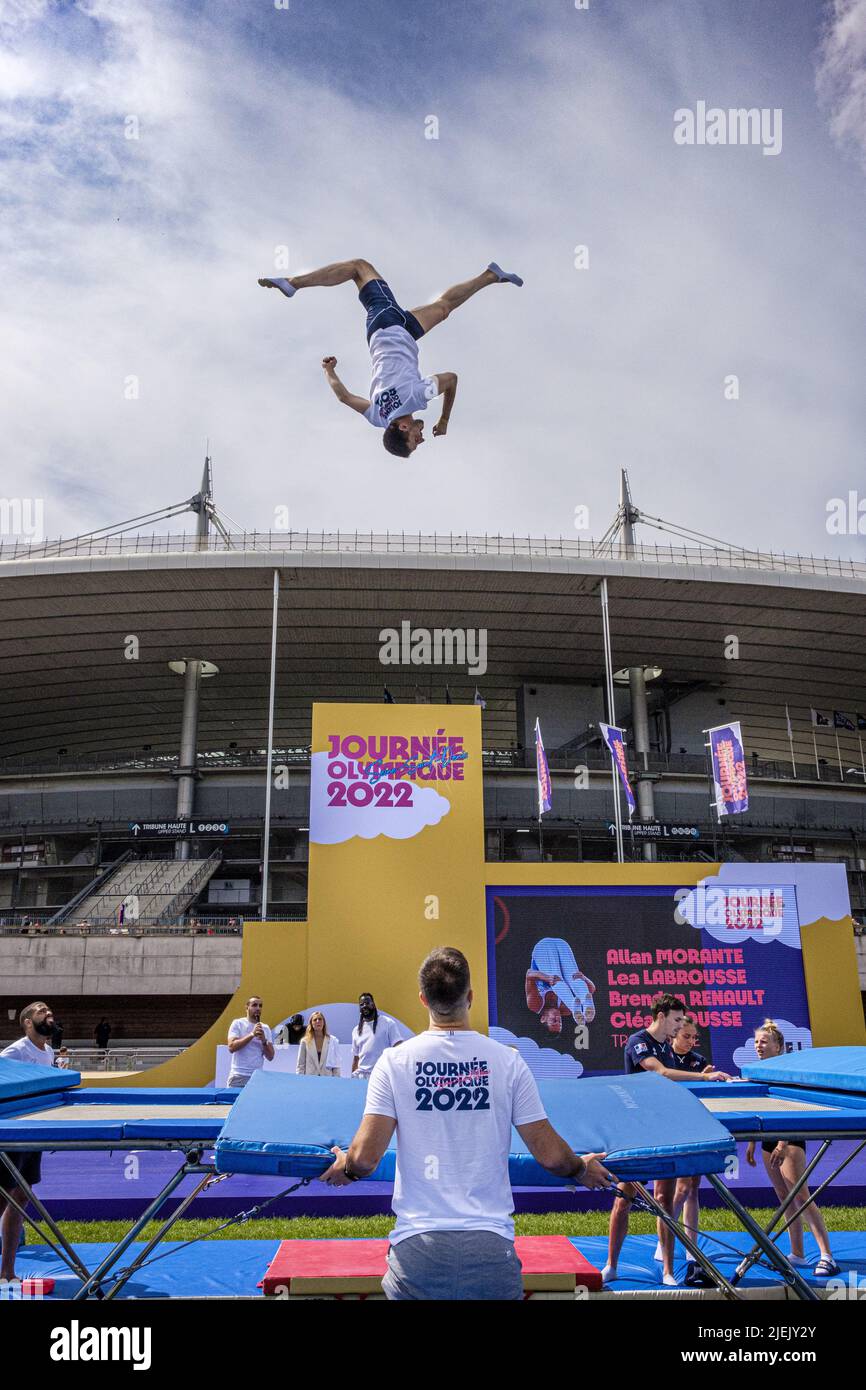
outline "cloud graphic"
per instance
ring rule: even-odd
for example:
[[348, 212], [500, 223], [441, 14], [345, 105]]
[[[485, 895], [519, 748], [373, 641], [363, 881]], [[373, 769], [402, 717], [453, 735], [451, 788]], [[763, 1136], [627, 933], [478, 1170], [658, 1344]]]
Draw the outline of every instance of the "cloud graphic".
[[535, 1076], [554, 1077], [573, 1079], [580, 1077], [584, 1070], [582, 1063], [572, 1056], [547, 1048], [540, 1048], [534, 1040], [517, 1036], [503, 1028], [492, 1026], [489, 1030], [490, 1037], [504, 1045], [514, 1047], [529, 1066]]
[[[812, 1037], [809, 1028], [798, 1026], [783, 1018], [776, 1018], [775, 1022], [785, 1039], [786, 1044], [791, 1045], [798, 1049], [812, 1047]], [[748, 1064], [755, 1064], [759, 1060], [755, 1051], [754, 1038], [750, 1037], [744, 1045], [734, 1050], [733, 1055], [733, 1064], [741, 1070]]]
[[725, 921], [725, 895], [733, 890], [758, 890], [781, 886], [774, 875], [772, 882], [768, 885], [766, 871], [752, 883], [748, 883], [747, 875], [738, 875], [735, 883], [721, 883], [721, 875], [702, 880], [698, 886], [678, 901], [678, 918], [727, 946], [742, 947], [747, 941], [762, 944], [779, 942], [796, 950], [801, 950], [798, 918], [792, 895], [787, 894], [784, 915], [764, 918], [760, 928], [732, 929]]
[[[412, 838], [428, 826], [436, 826], [450, 810], [450, 801], [431, 787], [421, 787], [407, 779], [398, 783], [390, 779], [383, 779], [374, 785], [374, 789], [386, 785], [390, 787], [407, 786], [411, 788], [411, 805], [380, 805], [376, 800], [365, 806], [329, 806], [328, 787], [331, 781], [327, 771], [330, 755], [324, 751], [311, 755], [310, 823], [309, 837], [311, 842], [321, 844], [343, 843], [357, 836], [369, 840], [381, 836], [401, 840]], [[357, 782], [344, 784], [349, 787], [363, 784]]]

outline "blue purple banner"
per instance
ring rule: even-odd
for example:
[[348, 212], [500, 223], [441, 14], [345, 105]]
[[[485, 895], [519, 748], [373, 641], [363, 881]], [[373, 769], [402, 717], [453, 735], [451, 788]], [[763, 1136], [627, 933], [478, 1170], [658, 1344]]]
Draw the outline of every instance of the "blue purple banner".
[[716, 809], [719, 816], [744, 812], [748, 810], [749, 802], [746, 766], [740, 723], [736, 721], [707, 730], [710, 742]]
[[544, 813], [550, 811], [552, 802], [552, 785], [539, 722], [536, 719], [535, 730], [539, 818]]
[[601, 722], [599, 726], [603, 737], [608, 746], [619, 774], [629, 808], [629, 820], [631, 820], [636, 807], [636, 801], [629, 777], [626, 751], [624, 740], [624, 730]]

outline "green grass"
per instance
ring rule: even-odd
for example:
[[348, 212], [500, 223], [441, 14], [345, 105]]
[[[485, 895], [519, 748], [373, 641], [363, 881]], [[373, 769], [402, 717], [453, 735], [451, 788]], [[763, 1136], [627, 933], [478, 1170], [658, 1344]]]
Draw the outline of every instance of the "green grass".
[[[393, 1216], [383, 1216], [327, 1218], [266, 1218], [234, 1224], [212, 1237], [216, 1239], [263, 1239], [387, 1238], [393, 1226]], [[517, 1235], [561, 1234], [574, 1237], [607, 1235], [608, 1212], [590, 1212], [530, 1214], [515, 1216]], [[129, 1227], [129, 1223], [121, 1221], [84, 1222], [67, 1221], [59, 1223], [66, 1238], [73, 1243], [118, 1241]], [[832, 1230], [866, 1230], [866, 1207], [823, 1207], [822, 1212], [828, 1228]], [[174, 1242], [210, 1237], [222, 1223], [212, 1220], [181, 1220], [172, 1229], [168, 1237]], [[701, 1230], [708, 1232], [737, 1231], [740, 1227], [733, 1214], [721, 1209], [704, 1209], [701, 1213]], [[648, 1214], [634, 1213], [629, 1227], [631, 1234], [654, 1234], [656, 1221]], [[773, 1214], [768, 1209], [752, 1209], [752, 1214], [763, 1226]], [[159, 1227], [151, 1223], [139, 1239], [149, 1239]], [[32, 1231], [27, 1239], [36, 1241]]]

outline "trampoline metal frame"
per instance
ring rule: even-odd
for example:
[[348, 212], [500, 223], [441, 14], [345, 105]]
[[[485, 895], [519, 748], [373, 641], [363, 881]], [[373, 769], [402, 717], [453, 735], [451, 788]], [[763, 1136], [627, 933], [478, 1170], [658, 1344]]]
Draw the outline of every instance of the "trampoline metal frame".
[[[214, 1165], [201, 1162], [207, 1144], [200, 1141], [139, 1140], [71, 1141], [4, 1141], [0, 1158], [25, 1196], [24, 1207], [7, 1192], [4, 1198], [74, 1274], [82, 1279], [82, 1284], [70, 1301], [84, 1301], [91, 1298], [111, 1300], [141, 1266], [149, 1255], [186, 1211], [193, 1200], [215, 1177], [219, 1178]], [[137, 1151], [146, 1149], [183, 1153], [183, 1162], [128, 1230], [93, 1271], [88, 1270], [44, 1204], [21, 1174], [10, 1155], [15, 1152], [94, 1151]], [[109, 1290], [103, 1289], [103, 1282], [135, 1239], [151, 1220], [155, 1220], [184, 1178], [193, 1174], [203, 1174], [200, 1182], [163, 1221], [159, 1229], [134, 1260], [115, 1277]], [[25, 1209], [27, 1201], [33, 1204], [43, 1225], [33, 1219]]]

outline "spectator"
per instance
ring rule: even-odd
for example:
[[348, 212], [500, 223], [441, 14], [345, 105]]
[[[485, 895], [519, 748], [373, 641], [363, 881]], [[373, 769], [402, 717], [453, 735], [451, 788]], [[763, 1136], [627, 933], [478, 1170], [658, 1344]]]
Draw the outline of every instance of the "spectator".
[[107, 1049], [110, 1037], [113, 1030], [111, 1025], [105, 1017], [102, 1017], [94, 1030], [97, 1047], [102, 1050]]
[[[454, 948], [440, 948], [427, 957], [420, 969], [420, 1000], [429, 1012], [429, 1030], [398, 1047], [386, 1048], [372, 1070], [362, 1122], [346, 1154], [335, 1145], [335, 1161], [322, 1178], [335, 1187], [369, 1176], [379, 1164], [396, 1129], [397, 1167], [393, 1203], [395, 1216], [383, 1289], [389, 1300], [521, 1300], [523, 1295], [520, 1263], [514, 1250], [513, 1199], [508, 1170], [512, 1123], [537, 1162], [554, 1176], [596, 1187], [613, 1187], [614, 1180], [594, 1153], [579, 1158], [549, 1124], [531, 1071], [517, 1052], [473, 1030], [468, 1016], [473, 1000], [468, 961]], [[454, 1075], [466, 1078], [463, 1088], [448, 1084]]]
[[275, 1054], [271, 1029], [261, 1021], [262, 1001], [260, 997], [254, 996], [247, 1001], [246, 1017], [233, 1021], [229, 1028], [228, 1043], [231, 1056], [228, 1086], [239, 1088], [245, 1086], [254, 1072], [262, 1068], [265, 1060], [272, 1061]]
[[304, 1035], [300, 1043], [296, 1068], [297, 1075], [317, 1075], [340, 1076], [340, 1063], [338, 1047], [339, 1041], [335, 1036], [329, 1034], [325, 1017], [321, 1011], [316, 1011], [311, 1015]]
[[287, 1020], [278, 1031], [278, 1039], [281, 1045], [295, 1045], [299, 1046], [306, 1033], [306, 1026], [302, 1014], [298, 1013]]
[[[40, 1000], [24, 1007], [19, 1017], [24, 1036], [0, 1052], [0, 1058], [46, 1066], [53, 1065], [54, 1055], [49, 1040], [52, 1031], [53, 1015], [49, 1006]], [[0, 1280], [7, 1284], [15, 1279], [15, 1259], [20, 1241], [24, 1217], [7, 1199], [9, 1198], [23, 1208], [27, 1200], [27, 1193], [18, 1185], [4, 1163], [0, 1163], [0, 1240], [3, 1244], [0, 1259]], [[8, 1155], [24, 1181], [31, 1187], [35, 1186], [41, 1179], [41, 1153], [37, 1151], [16, 1151]]]
[[375, 1064], [386, 1048], [399, 1045], [402, 1041], [398, 1025], [394, 1019], [386, 1014], [379, 1014], [373, 996], [367, 992], [358, 997], [360, 1013], [358, 1025], [353, 1029], [352, 1038], [353, 1055], [352, 1064], [352, 1075], [365, 1079], [369, 1077]]
[[54, 1064], [56, 1068], [65, 1070], [70, 1068], [70, 1056], [68, 1048], [61, 1046], [57, 1052], [55, 1057]]

